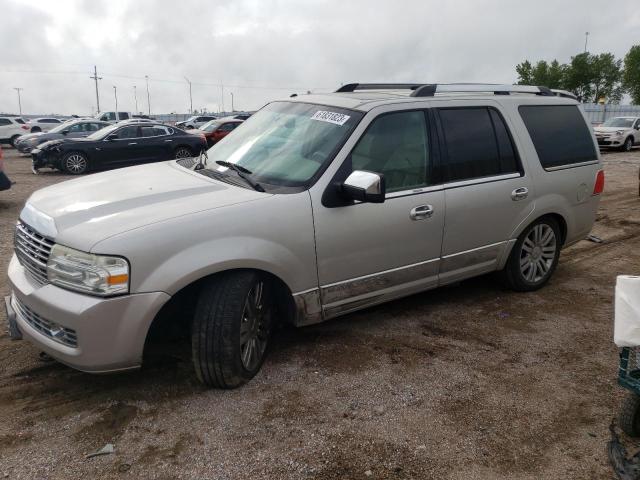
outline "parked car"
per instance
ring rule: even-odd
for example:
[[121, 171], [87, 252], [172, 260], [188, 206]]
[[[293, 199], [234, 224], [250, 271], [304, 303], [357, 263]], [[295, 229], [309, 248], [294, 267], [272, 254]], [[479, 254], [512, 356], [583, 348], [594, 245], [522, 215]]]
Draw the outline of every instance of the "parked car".
[[11, 188], [12, 183], [4, 171], [4, 164], [2, 147], [0, 145], [0, 191], [2, 191], [7, 190]]
[[133, 114], [131, 118], [134, 119], [142, 119], [147, 120], [156, 121], [156, 119], [147, 115], [139, 114]]
[[218, 117], [211, 115], [203, 115], [199, 116], [193, 116], [184, 121], [176, 122], [176, 127], [187, 129], [191, 129], [198, 128], [211, 121], [216, 119]]
[[239, 120], [232, 118], [228, 118], [226, 119], [212, 120], [198, 129], [187, 130], [189, 133], [196, 134], [202, 134], [206, 138], [208, 146], [210, 147], [219, 141], [230, 133], [241, 124], [243, 123], [243, 120]]
[[150, 124], [138, 122], [116, 124], [100, 130], [84, 138], [50, 140], [40, 145], [31, 151], [34, 169], [45, 167], [55, 168], [70, 174], [82, 174], [91, 170], [161, 161], [176, 158], [193, 157], [206, 148], [206, 141], [203, 135], [195, 136], [178, 129], [159, 124]]
[[30, 153], [32, 149], [43, 143], [52, 140], [68, 138], [83, 138], [110, 125], [109, 123], [100, 121], [93, 119], [74, 119], [66, 122], [53, 129], [48, 132], [43, 132], [27, 134], [19, 137], [15, 143], [15, 148], [22, 153]]
[[103, 112], [95, 116], [96, 119], [110, 123], [115, 123], [132, 118], [131, 112], [120, 112], [111, 111], [107, 112]]
[[31, 133], [42, 132], [46, 132], [60, 125], [64, 121], [57, 118], [37, 118], [28, 120], [27, 124], [29, 127]]
[[595, 135], [599, 145], [602, 147], [612, 147], [621, 149], [623, 151], [630, 151], [634, 145], [640, 145], [640, 117], [614, 117], [610, 118], [600, 125], [594, 128]]
[[100, 174], [36, 191], [28, 200], [16, 228], [15, 252], [9, 267], [10, 296], [7, 315], [37, 348], [80, 371], [105, 372], [140, 367], [149, 331], [173, 327], [190, 336], [196, 375], [207, 385], [233, 389], [257, 374], [268, 350], [271, 329], [278, 322], [308, 325], [394, 299], [497, 270], [507, 285], [517, 291], [534, 291], [546, 285], [556, 268], [561, 249], [584, 238], [592, 227], [605, 179], [594, 136], [575, 100], [554, 96], [548, 89], [524, 86], [348, 84], [332, 94], [302, 96], [266, 105], [230, 136], [209, 149], [207, 158], [183, 159]]
[[241, 112], [239, 113], [233, 114], [232, 117], [233, 118], [241, 120], [247, 120], [252, 114], [253, 113], [245, 112]]
[[29, 128], [25, 121], [19, 117], [2, 116], [4, 117], [0, 117], [0, 144], [9, 144], [14, 146], [17, 139], [22, 135], [29, 132]]

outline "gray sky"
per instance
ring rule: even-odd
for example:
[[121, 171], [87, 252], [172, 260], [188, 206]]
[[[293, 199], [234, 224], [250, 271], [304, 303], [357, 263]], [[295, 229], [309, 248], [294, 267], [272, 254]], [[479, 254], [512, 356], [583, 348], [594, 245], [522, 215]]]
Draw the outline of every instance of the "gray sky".
[[96, 109], [94, 83], [88, 78], [95, 63], [102, 78], [99, 84], [101, 110], [114, 110], [114, 84], [117, 88], [119, 110], [135, 110], [133, 88], [137, 84], [138, 110], [147, 112], [145, 75], [149, 75], [152, 113], [189, 112], [189, 95], [185, 75], [193, 82], [193, 108], [217, 111], [222, 102], [229, 110], [233, 91], [236, 109], [256, 109], [271, 100], [296, 92], [333, 90], [343, 83], [358, 81], [459, 82], [472, 81], [510, 83], [516, 80], [515, 65], [525, 59], [557, 59], [563, 63], [584, 49], [585, 31], [589, 31], [589, 50], [594, 53], [611, 52], [621, 59], [634, 42], [640, 43], [640, 8], [638, 0], [565, 0], [527, 2], [510, 0], [418, 0], [414, 1], [390, 0], [297, 0], [109, 0], [0, 0], [0, 111], [17, 112], [17, 95], [13, 87], [22, 87], [23, 113], [92, 114]]

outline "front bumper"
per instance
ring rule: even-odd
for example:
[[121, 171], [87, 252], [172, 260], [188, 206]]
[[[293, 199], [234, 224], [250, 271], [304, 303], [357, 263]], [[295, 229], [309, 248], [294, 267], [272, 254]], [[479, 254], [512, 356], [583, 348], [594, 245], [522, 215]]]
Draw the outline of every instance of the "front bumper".
[[35, 146], [26, 142], [18, 142], [16, 145], [17, 150], [21, 153], [26, 154], [30, 153], [33, 148], [34, 150]]
[[596, 137], [599, 146], [603, 146], [618, 147], [623, 145], [624, 139], [623, 137]]
[[[23, 337], [57, 360], [79, 370], [95, 373], [102, 373], [139, 367], [142, 362], [143, 349], [149, 327], [161, 307], [171, 298], [164, 292], [133, 294], [109, 298], [98, 298], [69, 291], [50, 284], [40, 285], [33, 280], [13, 254], [8, 271], [9, 281], [12, 292], [11, 304], [16, 312], [16, 323]], [[17, 301], [39, 317], [76, 332], [77, 346], [73, 347], [59, 342], [39, 331], [21, 315]]]

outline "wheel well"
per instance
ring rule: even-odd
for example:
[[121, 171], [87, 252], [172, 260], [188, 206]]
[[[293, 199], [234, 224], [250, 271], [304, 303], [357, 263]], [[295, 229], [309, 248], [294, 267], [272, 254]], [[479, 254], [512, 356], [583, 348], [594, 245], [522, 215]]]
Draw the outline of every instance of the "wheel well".
[[567, 234], [567, 225], [565, 220], [563, 216], [559, 214], [555, 213], [550, 213], [541, 216], [537, 218], [533, 221], [528, 224], [530, 225], [543, 218], [547, 218], [549, 217], [554, 219], [558, 224], [560, 229], [561, 239], [561, 243], [564, 244], [566, 240]]
[[145, 351], [149, 342], [155, 339], [165, 338], [178, 339], [190, 336], [192, 318], [194, 314], [198, 296], [204, 283], [209, 280], [231, 272], [248, 271], [256, 271], [268, 278], [275, 291], [276, 299], [277, 317], [281, 323], [292, 323], [295, 316], [295, 305], [291, 291], [285, 283], [278, 277], [268, 272], [257, 269], [234, 269], [220, 272], [201, 278], [184, 287], [175, 294], [171, 298], [157, 313], [148, 330], [145, 342]]
[[174, 152], [181, 148], [185, 148], [189, 150], [192, 154], [194, 151], [194, 150], [191, 146], [184, 144], [180, 144], [176, 146], [175, 145]]

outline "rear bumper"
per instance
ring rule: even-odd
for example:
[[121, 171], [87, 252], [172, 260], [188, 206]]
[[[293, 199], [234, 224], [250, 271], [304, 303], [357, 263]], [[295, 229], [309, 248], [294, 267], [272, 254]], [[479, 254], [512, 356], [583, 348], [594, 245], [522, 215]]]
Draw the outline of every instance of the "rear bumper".
[[[171, 298], [168, 294], [161, 292], [128, 295], [109, 298], [97, 298], [69, 291], [50, 284], [41, 286], [32, 280], [14, 255], [9, 266], [9, 281], [12, 292], [10, 303], [16, 313], [16, 323], [24, 338], [60, 362], [79, 370], [95, 373], [102, 373], [140, 367], [147, 332], [158, 311]], [[44, 321], [75, 332], [77, 346], [70, 346], [59, 341], [44, 328], [38, 326], [21, 312], [28, 310]]]

